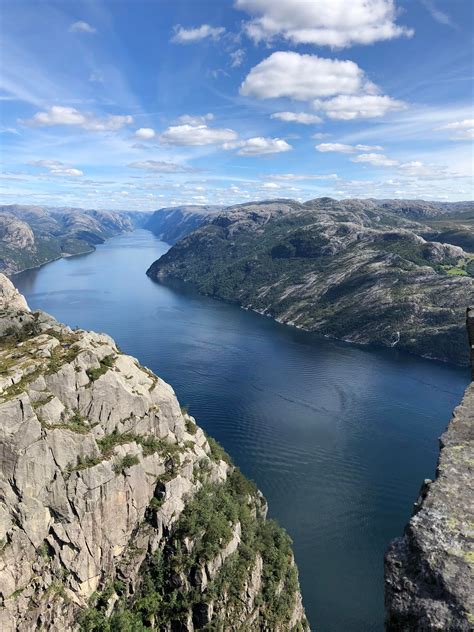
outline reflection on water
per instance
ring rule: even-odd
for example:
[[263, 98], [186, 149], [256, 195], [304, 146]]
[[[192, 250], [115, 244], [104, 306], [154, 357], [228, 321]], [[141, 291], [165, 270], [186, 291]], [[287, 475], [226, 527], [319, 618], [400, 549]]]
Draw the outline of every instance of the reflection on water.
[[14, 281], [33, 307], [45, 310], [66, 323], [110, 333], [123, 348], [172, 384], [183, 404], [187, 404], [202, 426], [220, 441], [246, 474], [255, 480], [269, 500], [270, 512], [291, 534], [299, 568], [305, 606], [312, 626], [320, 632], [366, 632], [383, 629], [383, 553], [390, 539], [402, 532], [423, 479], [433, 476], [437, 454], [437, 441], [468, 381], [468, 372], [392, 351], [373, 351], [330, 341], [281, 325], [228, 304], [201, 297], [187, 289], [157, 284], [144, 275], [147, 267], [169, 247], [145, 231], [114, 237], [92, 254], [60, 260], [16, 277]]

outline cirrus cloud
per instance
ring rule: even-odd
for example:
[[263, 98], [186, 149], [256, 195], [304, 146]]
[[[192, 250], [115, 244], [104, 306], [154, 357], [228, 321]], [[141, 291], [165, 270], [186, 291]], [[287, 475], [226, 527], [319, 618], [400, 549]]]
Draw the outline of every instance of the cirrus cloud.
[[322, 45], [340, 48], [356, 44], [372, 44], [373, 42], [413, 35], [413, 30], [396, 24], [397, 12], [395, 0], [235, 0], [235, 7], [249, 13], [254, 18], [245, 24], [246, 33], [255, 41], [267, 41], [279, 36], [295, 44], [307, 44]]
[[399, 164], [397, 160], [393, 160], [382, 154], [372, 153], [366, 153], [355, 157], [351, 159], [352, 162], [357, 163], [366, 163], [370, 164], [374, 166], [387, 167], [395, 166]]
[[322, 143], [315, 146], [315, 148], [320, 152], [327, 153], [327, 152], [348, 153], [354, 153], [357, 151], [371, 152], [384, 150], [382, 146], [375, 145], [375, 146], [360, 144], [354, 145], [339, 143]]
[[163, 161], [149, 160], [143, 161], [138, 161], [130, 163], [128, 167], [137, 169], [141, 169], [158, 173], [181, 173], [190, 172], [194, 171], [194, 169], [175, 163]]

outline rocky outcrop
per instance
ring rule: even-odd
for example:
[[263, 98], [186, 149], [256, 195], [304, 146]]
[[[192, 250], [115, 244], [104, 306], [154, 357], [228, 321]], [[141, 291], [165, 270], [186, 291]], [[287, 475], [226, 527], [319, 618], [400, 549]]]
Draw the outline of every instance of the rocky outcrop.
[[191, 283], [202, 293], [230, 301], [289, 325], [353, 343], [393, 347], [430, 358], [467, 365], [468, 355], [465, 340], [464, 316], [466, 302], [474, 302], [474, 235], [471, 223], [448, 213], [441, 204], [408, 201], [338, 200], [322, 198], [302, 204], [292, 200], [278, 200], [240, 205], [226, 209], [176, 244], [148, 269], [147, 275], [159, 280], [174, 279]]
[[220, 446], [206, 436], [187, 412], [181, 408], [171, 387], [131, 357], [123, 354], [108, 335], [70, 329], [42, 312], [31, 312], [6, 277], [0, 275], [0, 520], [0, 629], [5, 632], [84, 630], [151, 630], [191, 632], [202, 629], [288, 631], [309, 629], [304, 614], [289, 539], [272, 521], [265, 520], [266, 504], [258, 490], [238, 472]]
[[[386, 632], [466, 632], [474, 630], [474, 400], [474, 383], [471, 383], [440, 441], [440, 453], [435, 480], [424, 483], [412, 517], [406, 528], [404, 536], [393, 541], [386, 555], [385, 568]], [[472, 342], [472, 310], [468, 310], [468, 327]]]

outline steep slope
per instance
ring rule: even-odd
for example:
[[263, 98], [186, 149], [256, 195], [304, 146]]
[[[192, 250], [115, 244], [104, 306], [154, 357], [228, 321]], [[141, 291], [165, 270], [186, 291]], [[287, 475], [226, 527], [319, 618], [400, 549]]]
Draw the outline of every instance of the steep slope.
[[143, 226], [164, 241], [171, 244], [175, 243], [195, 230], [204, 224], [208, 223], [221, 209], [221, 207], [209, 206], [186, 205], [177, 207], [163, 208], [154, 212], [149, 219]]
[[[387, 619], [386, 632], [403, 632], [409, 630], [455, 632], [466, 632], [474, 630], [474, 387], [474, 382], [468, 388], [461, 403], [454, 412], [454, 416], [440, 441], [441, 448], [435, 481], [425, 481], [413, 515], [402, 538], [396, 539], [391, 545], [385, 560], [385, 578]], [[468, 315], [474, 370], [474, 309]]]
[[[423, 356], [464, 364], [467, 360], [463, 320], [465, 305], [474, 301], [474, 253], [436, 238], [440, 232], [431, 225], [436, 208], [423, 204], [407, 206], [404, 201], [349, 200], [339, 201], [323, 198], [302, 204], [287, 199], [232, 207], [176, 244], [147, 270], [150, 277], [160, 279], [177, 279], [192, 283], [202, 293], [235, 302], [285, 323], [356, 343], [395, 346]], [[446, 236], [446, 224], [454, 226], [457, 220], [448, 218], [444, 210], [438, 210], [439, 216], [445, 217], [442, 232]], [[429, 218], [412, 220], [408, 215]]]
[[83, 630], [125, 632], [153, 629], [170, 632], [175, 630], [300, 631], [309, 629], [304, 616], [290, 541], [283, 531], [265, 518], [266, 504], [260, 493], [232, 464], [225, 452], [196, 425], [194, 419], [179, 405], [172, 388], [131, 357], [122, 354], [108, 335], [70, 329], [40, 311], [33, 314], [5, 276], [0, 277], [0, 630], [8, 632]]
[[133, 224], [128, 215], [116, 212], [75, 209], [48, 209], [44, 207], [11, 205], [0, 207], [0, 272], [11, 274], [49, 262], [60, 257], [92, 251], [97, 244], [103, 243], [105, 239], [133, 229]]

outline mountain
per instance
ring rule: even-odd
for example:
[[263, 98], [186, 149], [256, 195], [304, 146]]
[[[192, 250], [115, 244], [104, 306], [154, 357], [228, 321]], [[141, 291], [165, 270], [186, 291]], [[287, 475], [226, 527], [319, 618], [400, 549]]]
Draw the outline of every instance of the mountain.
[[465, 305], [474, 302], [474, 204], [453, 205], [397, 200], [337, 200], [321, 198], [304, 203], [286, 199], [240, 205], [225, 209], [176, 244], [148, 269], [147, 275], [157, 280], [176, 279], [193, 284], [201, 293], [234, 302], [287, 324], [350, 342], [400, 348], [419, 355], [460, 364], [467, 364], [464, 323]]
[[223, 208], [216, 206], [204, 206], [188, 205], [176, 207], [163, 208], [154, 212], [147, 222], [143, 223], [143, 227], [149, 230], [165, 242], [172, 244], [179, 240], [204, 224], [209, 222]]
[[132, 221], [131, 214], [108, 211], [75, 209], [64, 208], [56, 209], [37, 206], [8, 205], [0, 207], [0, 272], [10, 275], [32, 267], [38, 266], [58, 258], [92, 251], [97, 244], [103, 243], [105, 239], [133, 229], [137, 222], [143, 221], [143, 214], [137, 214], [137, 218]]
[[30, 312], [25, 301], [5, 276], [0, 277], [0, 629], [9, 632], [80, 630], [90, 632], [115, 632], [220, 630], [282, 632], [310, 630], [304, 615], [290, 539], [273, 521], [266, 520], [267, 504], [258, 489], [240, 473], [220, 446], [203, 432], [186, 410], [180, 407], [172, 388], [131, 356], [124, 355], [108, 335], [67, 328], [43, 312]]
[[[441, 448], [435, 480], [424, 483], [412, 517], [403, 536], [392, 543], [385, 557], [386, 632], [403, 632], [409, 630], [456, 632], [471, 632], [474, 628], [474, 542], [472, 537], [474, 521], [473, 489], [474, 449], [474, 383], [471, 383], [440, 441]], [[473, 377], [474, 379], [474, 309], [468, 311]]]

